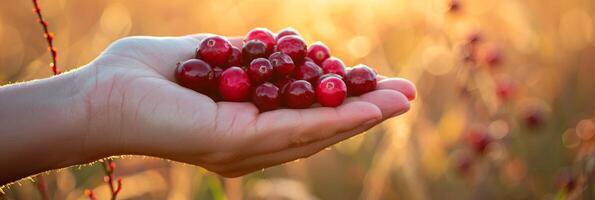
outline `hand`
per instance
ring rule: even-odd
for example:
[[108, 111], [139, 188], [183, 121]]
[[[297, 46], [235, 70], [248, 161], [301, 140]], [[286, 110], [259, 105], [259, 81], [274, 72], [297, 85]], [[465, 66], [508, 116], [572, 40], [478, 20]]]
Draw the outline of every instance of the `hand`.
[[[335, 108], [321, 107], [305, 109], [282, 109], [260, 113], [252, 103], [213, 102], [209, 97], [177, 85], [174, 78], [175, 63], [193, 58], [195, 49], [204, 35], [194, 35], [182, 37], [131, 37], [122, 39], [114, 43], [96, 59], [80, 71], [81, 77], [88, 77], [86, 83], [82, 85], [87, 109], [89, 129], [86, 133], [84, 144], [85, 157], [96, 158], [113, 155], [132, 154], [155, 156], [201, 166], [211, 171], [230, 177], [238, 176], [267, 167], [310, 156], [331, 145], [360, 133], [389, 118], [402, 114], [409, 109], [409, 101], [415, 97], [415, 88], [409, 81], [403, 79], [381, 77], [378, 83], [378, 89], [358, 97], [349, 97], [343, 105]], [[235, 46], [239, 46], [241, 42], [240, 38], [231, 40]]]

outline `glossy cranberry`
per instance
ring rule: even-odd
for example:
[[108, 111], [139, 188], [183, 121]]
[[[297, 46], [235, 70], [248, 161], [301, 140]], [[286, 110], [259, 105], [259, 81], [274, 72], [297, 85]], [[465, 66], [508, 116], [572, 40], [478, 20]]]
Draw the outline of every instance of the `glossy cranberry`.
[[321, 80], [326, 79], [324, 78], [334, 77], [339, 79], [343, 79], [344, 78], [336, 74], [332, 73], [327, 73], [329, 74], [325, 74], [319, 77], [319, 81], [317, 83], [319, 84]]
[[228, 59], [227, 66], [228, 67], [237, 66], [241, 66], [242, 57], [241, 50], [235, 47], [232, 47], [232, 52]]
[[245, 37], [244, 42], [246, 42], [252, 40], [257, 40], [261, 41], [265, 43], [267, 47], [267, 55], [269, 55], [273, 52], [276, 42], [276, 40], [273, 34], [269, 29], [263, 28], [255, 28], [248, 32], [248, 33]]
[[305, 80], [313, 84], [315, 84], [320, 76], [323, 75], [323, 70], [317, 65], [313, 62], [304, 62], [304, 63], [298, 66], [295, 72], [294, 78], [301, 80]]
[[272, 78], [273, 74], [273, 67], [271, 63], [268, 59], [262, 58], [255, 58], [250, 64], [248, 68], [248, 73], [251, 79], [254, 83], [262, 83], [268, 81]]
[[281, 100], [280, 91], [278, 87], [271, 83], [267, 82], [266, 82], [257, 87], [254, 92], [252, 101], [259, 109], [262, 112], [273, 110], [279, 107]]
[[219, 36], [210, 36], [203, 39], [198, 48], [196, 57], [203, 60], [211, 65], [218, 66], [226, 66], [228, 59], [232, 52], [232, 45], [228, 40], [223, 37]]
[[332, 76], [328, 76], [320, 81], [316, 88], [316, 98], [319, 103], [323, 106], [331, 107], [335, 107], [341, 105], [346, 97], [347, 93], [347, 88], [345, 84], [342, 79]]
[[178, 63], [175, 74], [175, 77], [179, 85], [199, 92], [204, 93], [211, 89], [216, 84], [215, 79], [213, 71], [209, 64], [199, 59], [191, 59], [181, 63]]
[[321, 65], [323, 61], [330, 57], [330, 51], [328, 47], [324, 44], [320, 42], [315, 42], [308, 47], [307, 53], [307, 57], [313, 60], [316, 64]]
[[219, 82], [219, 91], [223, 100], [228, 101], [236, 102], [240, 102], [249, 100], [251, 91], [251, 83], [248, 75], [245, 71], [238, 67], [232, 67], [225, 70], [221, 75]]
[[298, 31], [290, 27], [286, 28], [280, 31], [279, 32], [276, 37], [276, 40], [279, 41], [279, 39], [285, 36], [292, 35], [298, 36], [300, 35]]
[[269, 56], [269, 60], [271, 63], [273, 67], [274, 73], [276, 77], [286, 77], [292, 74], [294, 70], [295, 66], [295, 65], [291, 57], [286, 54], [279, 52], [275, 52]]
[[242, 63], [243, 65], [247, 65], [253, 60], [256, 58], [266, 58], [267, 56], [267, 47], [265, 43], [261, 41], [257, 40], [251, 40], [244, 43], [241, 54], [242, 58]]
[[287, 106], [291, 108], [307, 108], [311, 106], [315, 101], [315, 94], [312, 86], [309, 82], [302, 80], [298, 80], [289, 84], [287, 87], [284, 95]]
[[216, 81], [217, 83], [219, 80], [221, 75], [224, 70], [222, 68], [218, 67], [214, 67], [213, 70], [214, 78]]
[[325, 74], [331, 73], [336, 74], [342, 77], [345, 77], [346, 73], [346, 69], [344, 63], [339, 59], [335, 57], [331, 57], [323, 61], [323, 62], [321, 66], [322, 69]]
[[376, 74], [372, 69], [365, 65], [357, 65], [348, 71], [345, 78], [345, 81], [347, 85], [349, 93], [352, 95], [359, 95], [375, 90], [377, 85]]
[[294, 62], [295, 63], [302, 63], [306, 55], [307, 50], [307, 46], [303, 39], [302, 39], [298, 36], [293, 35], [289, 35], [282, 38], [277, 42], [276, 51], [284, 53], [290, 56]]
[[278, 79], [273, 83], [280, 89], [280, 93], [283, 97], [284, 96], [287, 86], [291, 83], [295, 81], [295, 79], [289, 78], [280, 78], [282, 79]]

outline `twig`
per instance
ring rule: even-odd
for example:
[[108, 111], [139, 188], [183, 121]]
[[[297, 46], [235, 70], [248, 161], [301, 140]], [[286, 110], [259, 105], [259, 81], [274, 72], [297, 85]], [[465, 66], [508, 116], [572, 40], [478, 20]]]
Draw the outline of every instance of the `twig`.
[[43, 17], [39, 4], [38, 0], [33, 0], [34, 7], [32, 12], [36, 13], [37, 17], [37, 21], [41, 24], [44, 32], [44, 38], [46, 39], [48, 46], [48, 50], [50, 51], [51, 55], [52, 61], [50, 64], [51, 69], [54, 75], [57, 75], [61, 73], [61, 72], [57, 65], [57, 51], [53, 44], [54, 36], [53, 32], [49, 32], [48, 23]]

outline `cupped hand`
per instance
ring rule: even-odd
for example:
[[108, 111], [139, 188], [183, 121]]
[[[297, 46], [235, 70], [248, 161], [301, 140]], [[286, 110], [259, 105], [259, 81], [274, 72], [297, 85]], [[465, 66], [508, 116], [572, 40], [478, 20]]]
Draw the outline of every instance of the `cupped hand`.
[[[319, 107], [304, 109], [282, 109], [261, 113], [252, 103], [215, 102], [206, 96], [175, 84], [174, 73], [176, 63], [192, 58], [203, 34], [180, 37], [130, 37], [121, 39], [113, 43], [96, 59], [80, 71], [88, 76], [86, 83], [81, 86], [88, 91], [85, 97], [89, 127], [85, 137], [84, 152], [88, 157], [96, 157], [129, 154], [155, 156], [201, 166], [209, 170], [228, 177], [238, 176], [293, 160], [310, 156], [331, 145], [363, 132], [387, 119], [405, 113], [410, 107], [409, 101], [415, 98], [415, 89], [412, 83], [404, 79], [380, 77], [377, 90], [360, 96], [348, 98], [344, 104], [335, 108]], [[230, 39], [235, 46], [240, 46], [241, 39]]]

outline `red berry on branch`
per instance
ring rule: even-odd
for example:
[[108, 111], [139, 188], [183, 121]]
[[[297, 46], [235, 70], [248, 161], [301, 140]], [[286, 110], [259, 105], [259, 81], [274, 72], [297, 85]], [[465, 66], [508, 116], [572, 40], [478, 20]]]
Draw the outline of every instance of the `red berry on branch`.
[[290, 83], [287, 87], [285, 93], [285, 101], [287, 105], [291, 108], [307, 108], [311, 106], [315, 101], [315, 96], [314, 91], [312, 86], [309, 82], [302, 80], [298, 80]]
[[303, 62], [307, 52], [307, 46], [304, 40], [297, 36], [293, 35], [289, 35], [282, 38], [277, 42], [276, 51], [284, 53], [290, 56], [294, 62], [296, 64], [301, 63]]
[[376, 72], [368, 66], [360, 64], [354, 67], [347, 72], [345, 79], [349, 93], [352, 95], [360, 95], [372, 91], [376, 89], [377, 82], [376, 77]]
[[259, 109], [262, 112], [273, 110], [279, 107], [281, 100], [280, 91], [278, 87], [271, 83], [267, 82], [266, 82], [257, 87], [254, 92], [253, 97], [253, 102]]
[[196, 58], [199, 58], [212, 65], [217, 66], [224, 66], [227, 64], [229, 57], [232, 53], [232, 47], [230, 42], [226, 39], [220, 36], [210, 36], [203, 39], [198, 48]]
[[211, 89], [215, 84], [215, 75], [210, 65], [207, 63], [199, 59], [191, 59], [184, 62], [178, 64], [176, 68], [175, 77], [177, 81], [181, 86], [194, 90], [198, 92], [204, 93]]
[[251, 83], [248, 75], [245, 71], [238, 67], [232, 67], [225, 70], [221, 75], [219, 82], [219, 91], [223, 100], [228, 101], [237, 102], [241, 102], [246, 101], [250, 98], [251, 88]]
[[331, 107], [335, 107], [341, 105], [346, 97], [347, 92], [347, 88], [345, 84], [342, 79], [332, 76], [328, 76], [320, 81], [316, 88], [316, 93], [317, 101], [323, 106]]
[[492, 139], [489, 134], [487, 129], [485, 127], [481, 126], [477, 125], [479, 126], [473, 126], [469, 128], [464, 136], [467, 143], [476, 153], [480, 154], [484, 154], [486, 151], [488, 146], [492, 141]]
[[316, 42], [312, 44], [308, 47], [307, 53], [307, 57], [308, 57], [313, 60], [316, 64], [321, 65], [323, 61], [330, 57], [330, 51], [328, 47], [326, 45], [321, 42]]

